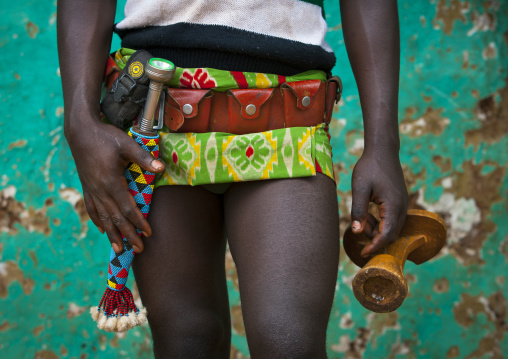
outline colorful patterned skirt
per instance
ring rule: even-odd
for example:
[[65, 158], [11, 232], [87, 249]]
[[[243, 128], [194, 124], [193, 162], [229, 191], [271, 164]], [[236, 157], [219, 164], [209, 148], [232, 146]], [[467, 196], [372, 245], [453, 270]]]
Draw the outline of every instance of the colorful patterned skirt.
[[[262, 132], [239, 135], [218, 132], [202, 133], [173, 133], [165, 126], [160, 132], [160, 156], [167, 166], [165, 173], [156, 180], [156, 187], [166, 185], [204, 185], [258, 180], [290, 178], [314, 176], [318, 173], [323, 173], [334, 181], [331, 146], [327, 125], [323, 123], [316, 126], [283, 128]], [[175, 75], [168, 87], [183, 88], [212, 89], [221, 93], [230, 89], [261, 88], [269, 88], [276, 87], [283, 83], [308, 80], [326, 80], [326, 74], [320, 70], [309, 71], [292, 76], [219, 70], [207, 68], [187, 69], [177, 68]], [[115, 53], [115, 61], [119, 68], [123, 69], [129, 58], [136, 50], [122, 48]]]

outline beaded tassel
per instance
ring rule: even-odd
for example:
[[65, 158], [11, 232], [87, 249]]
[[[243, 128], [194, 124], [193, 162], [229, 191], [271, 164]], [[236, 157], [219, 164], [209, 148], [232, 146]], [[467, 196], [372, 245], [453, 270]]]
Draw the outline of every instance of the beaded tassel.
[[[93, 320], [97, 322], [99, 328], [108, 331], [122, 332], [142, 324], [146, 321], [146, 309], [136, 307], [131, 291], [126, 286], [129, 271], [135, 252], [124, 236], [123, 241], [123, 251], [117, 254], [111, 249], [108, 275], [107, 288], [98, 306], [90, 309]], [[137, 164], [130, 162], [124, 173], [130, 192], [134, 198], [137, 206], [146, 218], [148, 214], [154, 187], [155, 174], [141, 169]], [[158, 159], [159, 149], [158, 144], [160, 135], [152, 136], [145, 136], [138, 133], [131, 128], [128, 134], [141, 146]]]

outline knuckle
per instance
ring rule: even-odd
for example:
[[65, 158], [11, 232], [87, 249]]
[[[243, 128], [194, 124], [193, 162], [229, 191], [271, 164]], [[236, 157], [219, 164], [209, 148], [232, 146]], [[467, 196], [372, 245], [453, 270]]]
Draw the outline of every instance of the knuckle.
[[396, 227], [391, 223], [390, 223], [383, 225], [383, 232], [386, 238], [387, 237], [393, 237], [395, 234]]
[[121, 213], [122, 213], [124, 217], [130, 218], [136, 215], [134, 208], [131, 206], [129, 206], [127, 207], [122, 208]]
[[122, 226], [125, 222], [125, 220], [123, 216], [116, 214], [112, 216], [111, 219], [114, 225], [118, 227], [118, 226]]
[[110, 220], [110, 218], [108, 214], [103, 212], [102, 212], [98, 214], [99, 219], [103, 222], [109, 222]]

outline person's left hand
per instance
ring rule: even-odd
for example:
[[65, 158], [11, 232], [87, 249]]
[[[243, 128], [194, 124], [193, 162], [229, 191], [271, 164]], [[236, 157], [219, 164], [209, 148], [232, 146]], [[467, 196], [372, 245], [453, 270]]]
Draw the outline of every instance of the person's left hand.
[[[352, 206], [351, 213], [353, 233], [364, 233], [367, 237], [372, 238], [372, 243], [366, 246], [362, 251], [362, 257], [367, 257], [380, 251], [387, 245], [396, 240], [404, 224], [408, 205], [408, 195], [400, 162], [397, 151], [382, 151], [377, 150], [369, 152], [365, 151], [355, 166], [352, 175]], [[378, 205], [380, 218], [379, 222], [372, 214], [368, 213], [369, 201]]]

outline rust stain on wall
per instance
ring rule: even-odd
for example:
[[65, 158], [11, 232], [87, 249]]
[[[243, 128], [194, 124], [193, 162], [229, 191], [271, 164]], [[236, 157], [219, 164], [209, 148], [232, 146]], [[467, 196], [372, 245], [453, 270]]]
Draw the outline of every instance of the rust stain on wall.
[[[482, 126], [478, 129], [469, 130], [465, 132], [466, 141], [466, 145], [472, 144], [476, 150], [481, 143], [486, 143], [491, 144], [500, 141], [508, 132], [508, 79], [505, 87], [497, 92], [482, 99], [478, 102], [474, 111], [476, 117]], [[499, 97], [500, 100], [497, 104], [495, 99]]]
[[232, 306], [231, 310], [232, 324], [233, 328], [237, 334], [244, 336], [245, 334], [245, 330], [243, 322], [243, 317], [242, 312], [241, 305], [234, 305], [236, 306]]
[[433, 20], [433, 26], [436, 30], [441, 28], [440, 23], [444, 24], [443, 25], [443, 32], [449, 36], [452, 32], [455, 21], [461, 21], [466, 24], [466, 18], [464, 14], [468, 12], [470, 7], [468, 2], [462, 2], [458, 0], [451, 0], [448, 6], [446, 0], [439, 0], [436, 7], [436, 14]]
[[451, 171], [452, 167], [451, 159], [449, 158], [443, 158], [442, 156], [436, 155], [438, 156], [433, 156], [432, 160], [440, 169], [443, 173]]
[[508, 261], [508, 234], [507, 236], [506, 234], [504, 239], [500, 244], [500, 251], [505, 257], [507, 263]]
[[[505, 169], [501, 167], [496, 162], [486, 161], [479, 164], [468, 162], [463, 163], [463, 172], [456, 173], [454, 183], [453, 190], [457, 197], [473, 198], [482, 212], [482, 216], [486, 217], [489, 213], [491, 206], [495, 203], [504, 200], [500, 193], [500, 187], [505, 174]], [[494, 169], [488, 173], [482, 174], [485, 166], [492, 166]]]
[[67, 348], [62, 344], [60, 346], [60, 354], [63, 356], [67, 356], [69, 352]]
[[15, 148], [21, 148], [26, 146], [27, 144], [27, 140], [23, 139], [19, 139], [9, 144], [8, 148], [8, 152], [9, 151]]
[[81, 192], [80, 192], [74, 188], [67, 187], [59, 190], [59, 194], [62, 199], [72, 205], [74, 210], [78, 216], [81, 224], [81, 229], [80, 233], [79, 238], [84, 238], [88, 230], [88, 226], [87, 224], [89, 217]]
[[30, 278], [25, 278], [23, 271], [19, 268], [18, 263], [11, 260], [3, 262], [0, 262], [0, 298], [6, 298], [8, 295], [8, 288], [10, 284], [16, 281], [20, 283], [23, 291], [26, 295], [30, 295], [32, 293], [34, 286], [34, 280]]
[[450, 287], [448, 279], [446, 277], [442, 277], [444, 278], [438, 279], [434, 282], [433, 289], [435, 292], [440, 293], [444, 293], [449, 291], [449, 287]]
[[72, 302], [70, 302], [67, 310], [66, 315], [69, 320], [80, 315], [84, 312], [89, 310], [89, 307], [81, 306], [79, 306]]
[[233, 345], [231, 345], [230, 352], [230, 359], [242, 359], [247, 358]]
[[371, 333], [369, 329], [365, 328], [359, 328], [356, 330], [357, 336], [351, 340], [349, 335], [345, 335], [341, 336], [338, 343], [330, 346], [332, 350], [340, 353], [344, 353], [343, 359], [363, 359], [366, 348], [370, 338]]
[[[503, 199], [499, 192], [500, 187], [505, 174], [505, 169], [500, 167], [496, 162], [486, 162], [479, 164], [474, 164], [466, 161], [463, 165], [463, 172], [457, 172], [454, 176], [452, 191], [457, 199], [473, 199], [481, 220], [475, 221], [471, 228], [453, 242], [449, 244], [450, 253], [459, 259], [464, 265], [479, 264], [485, 264], [481, 254], [482, 247], [489, 234], [493, 233], [496, 229], [496, 225], [488, 218], [491, 207], [494, 203], [502, 201]], [[483, 175], [482, 172], [485, 166], [492, 166], [494, 169], [490, 172]], [[457, 227], [460, 223], [450, 224]], [[461, 208], [451, 208], [456, 211]], [[450, 216], [449, 212], [445, 217]], [[455, 229], [460, 231], [460, 227]]]
[[453, 359], [460, 356], [460, 351], [458, 347], [459, 346], [453, 346], [447, 351], [446, 358], [447, 359]]
[[33, 330], [33, 334], [36, 338], [44, 329], [44, 325], [42, 325], [35, 327]]
[[482, 52], [482, 57], [484, 60], [493, 59], [497, 57], [497, 50], [496, 46], [494, 42], [491, 42]]
[[37, 267], [38, 265], [38, 261], [35, 251], [31, 250], [29, 252], [29, 256], [31, 259], [34, 265], [34, 267]]
[[346, 133], [346, 145], [348, 152], [354, 156], [359, 157], [363, 154], [364, 146], [364, 138], [363, 131], [357, 130], [351, 130]]
[[30, 232], [35, 231], [40, 232], [47, 236], [52, 232], [49, 226], [49, 219], [46, 214], [47, 208], [51, 203], [47, 201], [42, 209], [35, 209], [30, 206], [27, 210], [25, 204], [15, 199], [16, 189], [14, 186], [8, 186], [0, 192], [0, 232], [7, 232], [12, 235], [17, 234], [18, 230], [14, 224], [18, 224], [25, 228]]
[[371, 333], [372, 346], [375, 348], [377, 345], [377, 338], [383, 335], [388, 330], [397, 330], [401, 328], [401, 327], [398, 321], [399, 316], [397, 312], [391, 312], [389, 313], [380, 314], [374, 313], [369, 313], [367, 317], [367, 326]]
[[59, 359], [59, 356], [52, 351], [50, 350], [43, 350], [39, 351], [35, 354], [34, 359]]
[[473, 296], [467, 293], [462, 293], [460, 302], [456, 303], [453, 310], [456, 321], [461, 325], [466, 328], [474, 325], [479, 314], [484, 314], [487, 320], [494, 324], [494, 331], [487, 332], [486, 336], [480, 340], [478, 348], [465, 358], [481, 358], [490, 353], [491, 358], [501, 359], [503, 358], [500, 345], [506, 332], [508, 332], [508, 325], [506, 321], [507, 317], [507, 302], [502, 291], [498, 291], [487, 297], [483, 295]]
[[2, 324], [0, 324], [0, 332], [4, 332], [10, 329], [10, 327], [11, 327], [9, 322], [5, 320], [4, 320]]
[[494, 338], [486, 337], [481, 339], [477, 349], [466, 357], [464, 359], [483, 358], [487, 355], [492, 359], [506, 359], [499, 347], [499, 345]]
[[36, 24], [31, 21], [28, 21], [25, 26], [26, 31], [28, 35], [30, 38], [35, 39], [35, 38], [39, 32], [39, 28]]
[[497, 20], [496, 19], [495, 13], [499, 8], [499, 1], [483, 1], [482, 6], [485, 12], [481, 13], [476, 10], [473, 11], [470, 18], [473, 26], [467, 33], [468, 36], [472, 36], [474, 34], [479, 31], [491, 31], [495, 29]]
[[238, 276], [235, 264], [229, 249], [226, 252], [225, 258], [225, 262], [226, 278], [232, 282], [236, 290], [239, 290], [239, 287]]
[[431, 107], [427, 107], [423, 115], [415, 119], [413, 116], [417, 113], [417, 109], [413, 107], [406, 108], [406, 117], [400, 122], [400, 132], [411, 137], [418, 137], [427, 134], [432, 134], [436, 136], [440, 136], [451, 121], [447, 118], [442, 116], [444, 108], [435, 109]]

